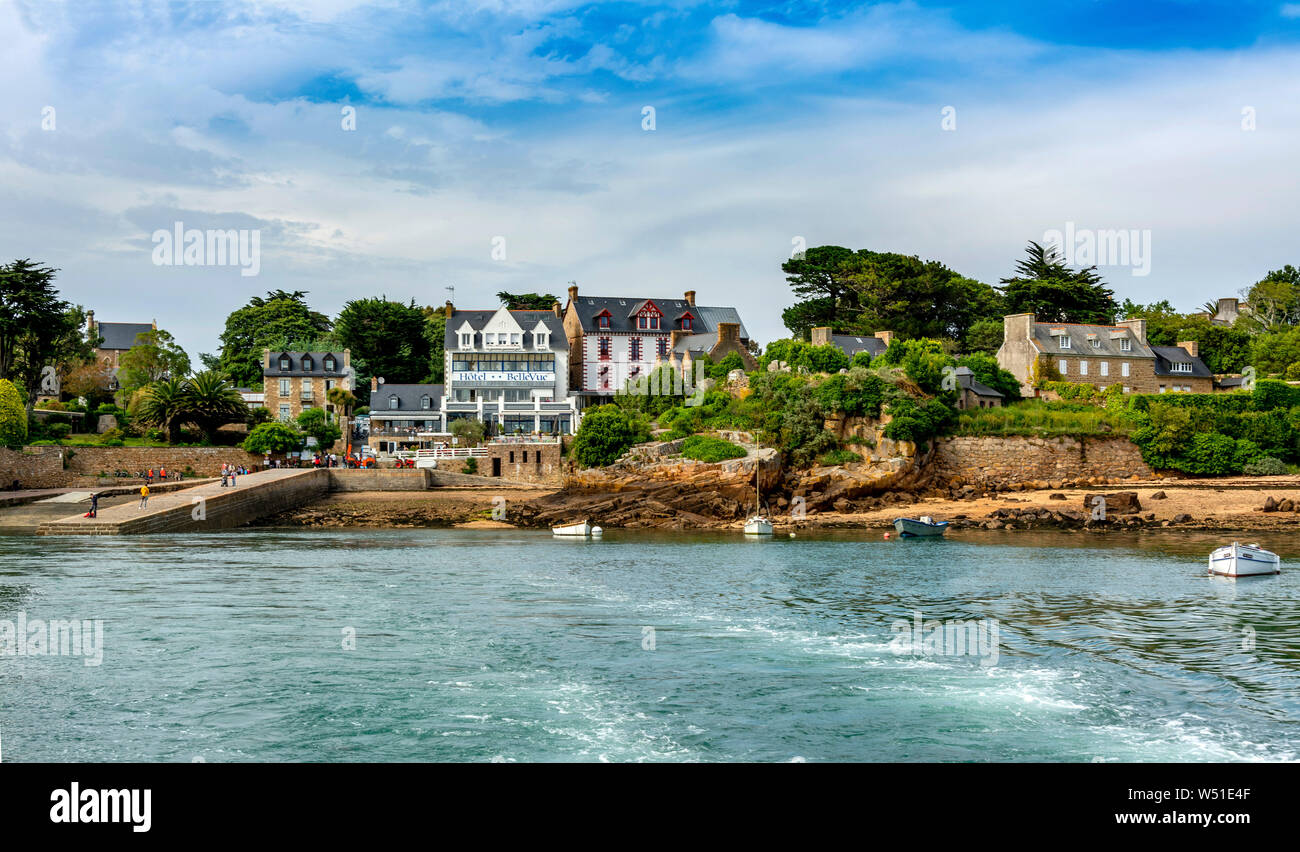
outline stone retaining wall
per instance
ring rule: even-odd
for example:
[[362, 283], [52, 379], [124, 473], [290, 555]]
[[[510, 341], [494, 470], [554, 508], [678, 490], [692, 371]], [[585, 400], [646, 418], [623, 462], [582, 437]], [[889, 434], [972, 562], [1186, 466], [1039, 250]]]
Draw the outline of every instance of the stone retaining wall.
[[1046, 488], [1053, 482], [1075, 482], [1081, 480], [1121, 480], [1136, 477], [1147, 479], [1155, 475], [1142, 459], [1139, 448], [1126, 438], [1092, 438], [1081, 441], [1071, 438], [991, 437], [956, 437], [939, 440], [929, 470], [942, 485], [1042, 483]]
[[219, 476], [222, 463], [247, 466], [254, 470], [264, 463], [263, 457], [235, 447], [70, 447], [63, 451], [72, 453], [68, 465], [68, 474], [94, 476], [102, 472], [112, 473], [120, 469], [133, 473], [143, 470], [165, 468], [169, 471], [182, 471], [189, 467], [200, 476]]
[[0, 487], [10, 487], [16, 479], [22, 489], [54, 488], [63, 486], [72, 478], [72, 474], [64, 470], [60, 447], [25, 447], [21, 452], [0, 447]]
[[363, 470], [340, 468], [327, 468], [329, 490], [333, 492], [366, 491], [422, 491], [433, 487], [432, 475], [433, 471], [422, 469], [371, 469]]

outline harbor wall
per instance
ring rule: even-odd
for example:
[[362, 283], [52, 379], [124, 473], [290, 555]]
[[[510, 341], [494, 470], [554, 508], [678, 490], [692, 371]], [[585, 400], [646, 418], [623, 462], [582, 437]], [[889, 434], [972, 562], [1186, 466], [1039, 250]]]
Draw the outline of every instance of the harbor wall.
[[1059, 487], [1064, 483], [1077, 483], [1088, 480], [1105, 481], [1152, 478], [1154, 474], [1142, 458], [1139, 448], [1125, 437], [1079, 439], [1067, 437], [1047, 438], [1025, 437], [953, 437], [937, 440], [935, 454], [930, 464], [930, 472], [939, 483], [947, 486], [974, 485], [1033, 485], [1040, 488]]
[[25, 447], [20, 451], [0, 447], [0, 487], [10, 487], [15, 480], [22, 490], [61, 487], [73, 477], [63, 467], [61, 448], [46, 446], [39, 447]]

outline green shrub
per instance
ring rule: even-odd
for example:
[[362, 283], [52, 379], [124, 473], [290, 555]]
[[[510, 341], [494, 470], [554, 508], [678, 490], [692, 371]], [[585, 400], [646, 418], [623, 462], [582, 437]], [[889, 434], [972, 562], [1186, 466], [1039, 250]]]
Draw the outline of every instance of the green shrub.
[[101, 443], [106, 443], [110, 441], [120, 441], [124, 440], [125, 436], [122, 429], [118, 428], [114, 428], [106, 431], [101, 435], [99, 439]]
[[53, 440], [60, 441], [66, 438], [71, 432], [72, 427], [69, 424], [57, 423], [48, 425], [45, 431]]
[[244, 450], [257, 454], [292, 452], [302, 446], [304, 436], [287, 423], [271, 422], [258, 425], [252, 430], [241, 445]]
[[707, 436], [695, 435], [685, 439], [682, 448], [682, 455], [687, 458], [705, 462], [715, 463], [729, 459], [747, 456], [746, 450], [726, 440]]
[[863, 461], [862, 457], [857, 453], [843, 449], [836, 449], [824, 454], [818, 461], [823, 466], [832, 466], [841, 465]]
[[1253, 476], [1268, 476], [1283, 475], [1288, 472], [1287, 465], [1279, 459], [1268, 456], [1263, 456], [1256, 460], [1248, 462], [1243, 465], [1243, 473]]
[[1259, 411], [1266, 411], [1276, 409], [1287, 409], [1300, 404], [1300, 388], [1290, 386], [1284, 382], [1266, 379], [1257, 381], [1251, 394], [1254, 410]]
[[13, 383], [0, 378], [0, 446], [20, 446], [26, 441], [28, 433], [27, 413], [22, 395]]
[[125, 445], [124, 439], [116, 438], [115, 439], [105, 440], [100, 443], [100, 446], [109, 447], [121, 447]]
[[572, 452], [576, 461], [584, 467], [602, 467], [613, 463], [634, 444], [649, 439], [648, 428], [644, 420], [635, 413], [626, 411], [616, 405], [608, 404], [589, 409], [584, 415], [574, 440]]
[[478, 468], [477, 458], [468, 457], [462, 469], [461, 473], [472, 475], [477, 474]]
[[957, 419], [955, 410], [941, 399], [937, 398], [920, 402], [910, 397], [899, 397], [889, 404], [888, 411], [892, 419], [884, 428], [884, 435], [892, 440], [910, 441], [918, 445], [943, 432]]

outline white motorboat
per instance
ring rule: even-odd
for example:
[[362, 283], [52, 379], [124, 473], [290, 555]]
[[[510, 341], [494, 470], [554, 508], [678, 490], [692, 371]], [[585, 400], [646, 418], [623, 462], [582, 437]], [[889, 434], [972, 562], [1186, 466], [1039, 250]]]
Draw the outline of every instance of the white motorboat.
[[942, 521], [936, 522], [926, 515], [918, 519], [906, 518], [899, 518], [894, 521], [895, 529], [902, 538], [914, 537], [928, 537], [943, 536], [949, 524]]
[[553, 535], [571, 537], [600, 537], [603, 533], [602, 527], [590, 525], [586, 519], [580, 523], [556, 527], [551, 528]]
[[1277, 554], [1263, 549], [1257, 544], [1243, 545], [1237, 542], [1218, 548], [1210, 555], [1208, 571], [1212, 574], [1233, 577], [1280, 574], [1280, 559]]

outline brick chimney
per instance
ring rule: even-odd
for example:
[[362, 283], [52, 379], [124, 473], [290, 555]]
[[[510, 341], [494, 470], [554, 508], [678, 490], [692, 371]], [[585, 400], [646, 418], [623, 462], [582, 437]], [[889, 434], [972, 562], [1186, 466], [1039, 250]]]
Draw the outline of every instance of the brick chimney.
[[817, 346], [827, 345], [831, 343], [831, 339], [832, 331], [831, 327], [815, 327], [811, 329], [811, 341], [812, 345]]
[[1133, 333], [1139, 343], [1146, 345], [1147, 341], [1146, 335], [1147, 321], [1144, 319], [1131, 319], [1121, 321], [1116, 325], [1130, 329]]
[[553, 311], [556, 317], [563, 318], [562, 307], [560, 303], [557, 299], [553, 305]]
[[692, 290], [687, 290], [684, 294], [685, 300], [689, 306], [695, 306], [696, 291]]
[[729, 342], [733, 342], [738, 348], [740, 345], [739, 330], [740, 326], [739, 323], [729, 322], [719, 322], [717, 325], [717, 335], [718, 343]]
[[1177, 346], [1182, 348], [1190, 354], [1194, 358], [1199, 357], [1198, 345], [1198, 341], [1191, 340], [1193, 341], [1183, 341], [1176, 343]]
[[345, 369], [350, 367], [350, 349], [345, 348], [343, 351], [343, 365]]
[[893, 339], [894, 339], [895, 333], [891, 331], [876, 331], [873, 336], [883, 342], [887, 347], [891, 344]]
[[87, 311], [87, 331], [89, 335], [94, 336], [96, 328], [94, 310]]
[[669, 352], [670, 356], [676, 352], [677, 344], [684, 338], [691, 336], [692, 332], [676, 329], [670, 331], [670, 337]]
[[576, 284], [571, 284], [568, 288], [568, 297], [570, 303], [575, 303], [578, 296], [579, 289]]
[[270, 349], [264, 349], [262, 362], [264, 369], [269, 370], [271, 359]]
[[454, 311], [454, 307], [451, 301], [449, 299], [445, 304], [444, 310], [444, 314], [445, 318], [450, 319]]
[[378, 391], [378, 377], [372, 376], [370, 381], [371, 385], [371, 392], [374, 393]]

